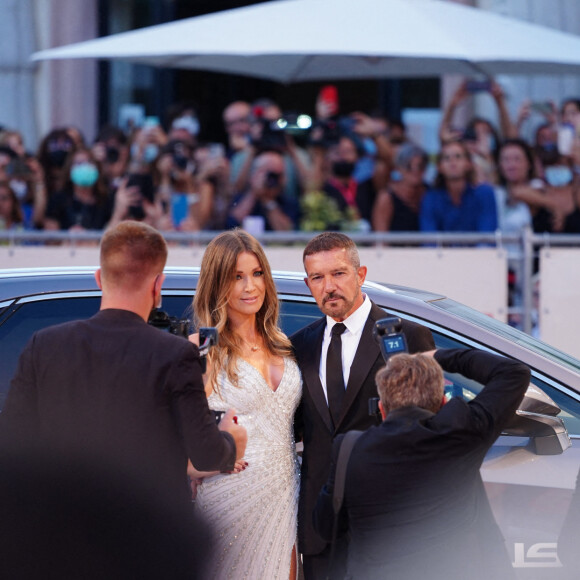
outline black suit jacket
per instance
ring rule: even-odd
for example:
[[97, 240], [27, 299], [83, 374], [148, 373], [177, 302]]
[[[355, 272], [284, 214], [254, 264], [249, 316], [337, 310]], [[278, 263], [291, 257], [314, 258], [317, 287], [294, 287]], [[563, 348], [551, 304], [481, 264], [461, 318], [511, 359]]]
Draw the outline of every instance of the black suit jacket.
[[[302, 460], [299, 508], [299, 548], [302, 553], [308, 555], [318, 554], [324, 550], [327, 544], [312, 528], [312, 514], [318, 495], [328, 476], [333, 439], [336, 435], [353, 429], [364, 430], [379, 423], [379, 419], [368, 415], [368, 398], [377, 397], [375, 374], [385, 364], [378, 345], [373, 336], [373, 328], [376, 321], [390, 315], [373, 303], [352, 364], [344, 398], [342, 414], [337, 426], [333, 425], [319, 375], [319, 370], [323, 336], [327, 318], [321, 318], [293, 335], [291, 339], [303, 379], [303, 395], [296, 417], [297, 438], [302, 437], [304, 446]], [[435, 349], [431, 333], [426, 327], [403, 320], [402, 330], [405, 334], [410, 353]]]
[[149, 480], [162, 494], [166, 492], [186, 499], [189, 495], [186, 476], [187, 458], [200, 470], [232, 470], [235, 459], [235, 445], [232, 436], [217, 429], [213, 414], [209, 410], [203, 385], [197, 347], [185, 339], [164, 332], [147, 324], [136, 314], [125, 310], [105, 309], [88, 320], [76, 321], [43, 329], [35, 334], [24, 349], [0, 419], [0, 433], [6, 445], [42, 444], [56, 453], [92, 459], [96, 469], [125, 469]]
[[[515, 412], [529, 383], [530, 371], [524, 364], [495, 355], [475, 350], [446, 349], [437, 351], [435, 358], [446, 371], [461, 374], [487, 385], [476, 398], [468, 403], [459, 398], [452, 399], [436, 414], [417, 407], [403, 407], [390, 412], [382, 424], [363, 433], [355, 443], [347, 469], [341, 527], [350, 531], [348, 571], [355, 578], [413, 578], [428, 577], [436, 579], [509, 578], [512, 571], [502, 539], [492, 514], [479, 471], [485, 455]], [[336, 460], [342, 437], [336, 439], [333, 449], [333, 463], [328, 481], [321, 493], [315, 511], [315, 528], [326, 538], [331, 538], [333, 517], [332, 499]]]

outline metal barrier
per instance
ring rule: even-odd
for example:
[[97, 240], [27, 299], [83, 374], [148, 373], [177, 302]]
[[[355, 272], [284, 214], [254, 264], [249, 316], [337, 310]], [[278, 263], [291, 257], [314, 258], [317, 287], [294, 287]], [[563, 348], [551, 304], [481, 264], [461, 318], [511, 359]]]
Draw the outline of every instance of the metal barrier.
[[[519, 234], [485, 233], [437, 233], [401, 232], [346, 232], [359, 247], [418, 247], [443, 248], [473, 246], [497, 247], [507, 252], [509, 265], [519, 272], [521, 280], [521, 305], [512, 306], [507, 310], [511, 314], [519, 314], [522, 318], [521, 329], [528, 334], [532, 333], [534, 309], [533, 298], [534, 263], [541, 247], [573, 247], [580, 248], [580, 234], [534, 234], [529, 228]], [[64, 244], [74, 252], [75, 248], [91, 242], [95, 244], [102, 238], [103, 231], [34, 231], [0, 230], [0, 246], [8, 246], [8, 251], [18, 246]], [[289, 231], [291, 232], [266, 232], [256, 237], [266, 246], [303, 246], [319, 232]], [[216, 235], [216, 231], [203, 231], [199, 232], [162, 232], [167, 242], [183, 246], [206, 246]]]

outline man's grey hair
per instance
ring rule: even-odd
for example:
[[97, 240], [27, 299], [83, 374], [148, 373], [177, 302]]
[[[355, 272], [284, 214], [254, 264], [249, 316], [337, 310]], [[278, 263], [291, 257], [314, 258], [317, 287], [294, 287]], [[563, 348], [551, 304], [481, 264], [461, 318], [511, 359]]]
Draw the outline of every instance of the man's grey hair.
[[416, 406], [435, 413], [440, 409], [442, 403], [444, 391], [444, 377], [442, 368], [433, 357], [421, 354], [410, 354], [403, 353], [391, 356], [385, 367], [379, 370], [375, 379], [380, 399], [386, 412], [402, 407], [411, 406]]
[[360, 268], [360, 259], [357, 247], [353, 240], [344, 234], [337, 232], [323, 232], [310, 240], [303, 251], [303, 264], [307, 256], [326, 251], [330, 251], [336, 249], [346, 249], [349, 260], [355, 269]]

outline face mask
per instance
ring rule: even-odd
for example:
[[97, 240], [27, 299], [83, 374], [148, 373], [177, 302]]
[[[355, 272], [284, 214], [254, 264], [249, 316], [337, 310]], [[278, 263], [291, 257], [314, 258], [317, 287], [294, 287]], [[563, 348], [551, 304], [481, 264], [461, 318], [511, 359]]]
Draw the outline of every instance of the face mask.
[[68, 152], [63, 150], [57, 150], [53, 151], [50, 151], [48, 155], [48, 162], [50, 166], [61, 168], [63, 167], [68, 156]]
[[27, 183], [20, 180], [14, 179], [9, 182], [11, 188], [14, 192], [17, 198], [21, 200], [26, 196], [28, 189]]
[[172, 125], [172, 129], [181, 129], [185, 130], [194, 136], [198, 135], [200, 129], [199, 122], [197, 118], [189, 115], [177, 118], [173, 121]]
[[92, 187], [96, 182], [99, 175], [97, 167], [91, 163], [82, 163], [73, 167], [71, 171], [71, 180], [75, 185], [83, 187]]
[[145, 162], [150, 163], [154, 161], [157, 157], [159, 153], [159, 147], [154, 144], [148, 144], [145, 148], [143, 154], [143, 158]]
[[561, 187], [567, 185], [572, 181], [573, 175], [572, 171], [569, 167], [565, 166], [550, 166], [545, 168], [545, 178], [547, 182], [550, 186], [557, 187]]
[[338, 177], [350, 177], [354, 171], [355, 165], [353, 162], [339, 161], [333, 163], [332, 167], [334, 175]]

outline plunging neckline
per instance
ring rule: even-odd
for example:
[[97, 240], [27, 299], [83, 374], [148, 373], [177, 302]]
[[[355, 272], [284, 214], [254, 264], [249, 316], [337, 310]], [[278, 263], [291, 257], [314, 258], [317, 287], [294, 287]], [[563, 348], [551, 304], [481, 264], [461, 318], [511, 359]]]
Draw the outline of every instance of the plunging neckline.
[[254, 365], [243, 357], [239, 357], [241, 361], [242, 361], [252, 368], [259, 376], [265, 384], [269, 390], [273, 393], [277, 392], [285, 377], [287, 369], [286, 358], [282, 357], [284, 367], [282, 375], [278, 384], [276, 388], [272, 388], [260, 370]]

